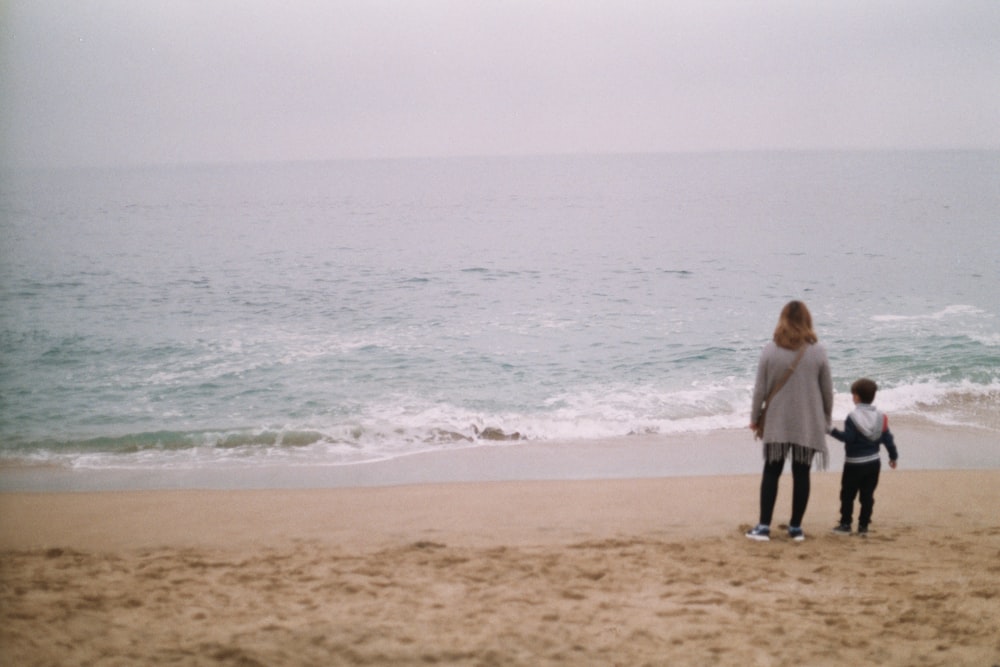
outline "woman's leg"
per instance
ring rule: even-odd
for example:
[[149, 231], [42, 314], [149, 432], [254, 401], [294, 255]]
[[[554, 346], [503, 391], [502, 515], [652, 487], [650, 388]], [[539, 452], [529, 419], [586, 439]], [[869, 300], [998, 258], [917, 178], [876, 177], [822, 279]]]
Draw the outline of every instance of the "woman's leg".
[[792, 515], [790, 521], [790, 527], [801, 527], [803, 517], [808, 503], [810, 492], [810, 472], [814, 451], [794, 444], [792, 462], [793, 486], [793, 494]]
[[759, 523], [762, 525], [770, 525], [777, 496], [779, 481], [784, 465], [784, 457], [779, 460], [773, 461], [766, 461], [764, 465], [760, 489], [760, 512]]

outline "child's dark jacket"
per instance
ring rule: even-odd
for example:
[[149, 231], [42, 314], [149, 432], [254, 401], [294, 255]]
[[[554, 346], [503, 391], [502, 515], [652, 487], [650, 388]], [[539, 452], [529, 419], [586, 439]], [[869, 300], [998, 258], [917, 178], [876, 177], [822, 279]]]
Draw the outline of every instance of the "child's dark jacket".
[[831, 436], [845, 443], [845, 464], [862, 464], [879, 460], [880, 445], [885, 445], [891, 461], [897, 460], [898, 455], [893, 436], [888, 427], [888, 417], [869, 404], [858, 404], [845, 421], [845, 427], [843, 431], [833, 428], [830, 432]]

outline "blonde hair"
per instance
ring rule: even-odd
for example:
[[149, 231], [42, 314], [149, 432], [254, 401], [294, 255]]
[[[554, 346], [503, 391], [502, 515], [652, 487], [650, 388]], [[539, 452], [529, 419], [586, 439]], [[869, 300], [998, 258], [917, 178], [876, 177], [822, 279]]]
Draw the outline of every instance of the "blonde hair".
[[773, 335], [773, 340], [778, 346], [789, 349], [797, 349], [804, 343], [816, 343], [818, 339], [813, 329], [811, 314], [806, 305], [802, 301], [794, 300], [787, 303], [783, 308]]

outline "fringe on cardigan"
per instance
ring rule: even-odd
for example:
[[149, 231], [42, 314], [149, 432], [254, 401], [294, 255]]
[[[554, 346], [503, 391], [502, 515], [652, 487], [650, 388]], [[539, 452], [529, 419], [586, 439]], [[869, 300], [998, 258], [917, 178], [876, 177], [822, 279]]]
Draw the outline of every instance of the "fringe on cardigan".
[[794, 443], [772, 443], [764, 443], [764, 455], [766, 462], [771, 463], [783, 461], [791, 454], [792, 460], [801, 464], [811, 465], [816, 454], [820, 454], [819, 464], [819, 468], [825, 470], [828, 465], [828, 453], [821, 450], [816, 450]]

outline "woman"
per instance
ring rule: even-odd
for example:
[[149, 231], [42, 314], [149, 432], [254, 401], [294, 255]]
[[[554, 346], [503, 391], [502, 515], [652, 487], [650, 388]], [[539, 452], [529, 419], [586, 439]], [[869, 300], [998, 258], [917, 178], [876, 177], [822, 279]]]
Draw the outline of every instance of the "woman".
[[760, 541], [770, 540], [770, 525], [777, 494], [779, 480], [786, 457], [790, 457], [793, 477], [792, 513], [788, 528], [789, 536], [798, 542], [804, 539], [801, 523], [807, 506], [810, 489], [810, 468], [815, 455], [819, 453], [819, 465], [822, 470], [829, 463], [825, 435], [830, 430], [833, 399], [832, 383], [826, 352], [813, 330], [811, 314], [805, 304], [799, 301], [790, 301], [782, 310], [771, 341], [766, 345], [761, 353], [753, 395], [750, 429], [756, 430], [767, 398], [802, 352], [794, 370], [767, 405], [763, 431], [764, 466], [760, 490], [760, 513], [758, 525], [746, 533], [748, 538]]

